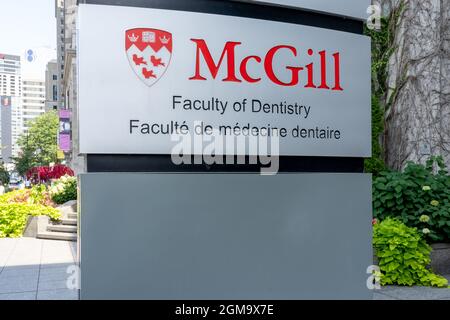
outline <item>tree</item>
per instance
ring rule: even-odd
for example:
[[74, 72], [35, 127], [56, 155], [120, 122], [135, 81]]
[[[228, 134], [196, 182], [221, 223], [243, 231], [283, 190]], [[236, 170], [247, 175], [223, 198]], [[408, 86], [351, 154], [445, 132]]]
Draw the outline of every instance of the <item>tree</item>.
[[450, 48], [449, 44], [450, 34], [450, 1], [437, 1], [429, 0], [415, 1], [381, 0], [382, 7], [390, 10], [389, 16], [393, 16], [391, 34], [393, 52], [386, 66], [387, 74], [385, 85], [387, 89], [384, 142], [384, 152], [386, 163], [392, 169], [400, 170], [410, 161], [424, 163], [432, 155], [442, 155], [446, 163], [450, 166]]
[[28, 133], [21, 135], [18, 140], [18, 145], [22, 151], [19, 157], [15, 158], [14, 161], [18, 173], [22, 175], [30, 168], [34, 166], [45, 166], [51, 163], [56, 163], [57, 159], [57, 137], [59, 126], [59, 119], [55, 111], [49, 111], [36, 118], [32, 122]]
[[13, 158], [13, 161], [15, 165], [15, 170], [18, 172], [20, 176], [24, 176], [28, 170], [36, 165], [36, 161], [34, 157], [34, 152], [29, 147], [25, 146], [26, 147], [23, 147], [18, 157]]
[[8, 172], [5, 168], [3, 163], [1, 161], [0, 163], [0, 183], [3, 185], [8, 185], [10, 180], [10, 176]]

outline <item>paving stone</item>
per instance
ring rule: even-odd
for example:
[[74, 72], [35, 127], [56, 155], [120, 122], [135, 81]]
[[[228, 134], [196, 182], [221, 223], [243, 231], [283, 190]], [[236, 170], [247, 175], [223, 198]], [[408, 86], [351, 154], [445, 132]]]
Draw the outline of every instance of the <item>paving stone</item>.
[[43, 281], [39, 280], [38, 287], [38, 291], [43, 291], [61, 289], [68, 289], [67, 286], [67, 279], [63, 279], [61, 280], [51, 280]]
[[384, 294], [380, 293], [374, 293], [373, 300], [398, 300], [394, 298]]
[[19, 238], [13, 251], [6, 262], [5, 267], [20, 266], [28, 266], [39, 265], [41, 261], [42, 245], [42, 241], [37, 239], [31, 238]]
[[32, 291], [30, 292], [24, 292], [12, 293], [0, 294], [0, 300], [35, 300], [36, 298], [37, 293], [36, 291]]
[[71, 248], [72, 253], [74, 261], [77, 262], [78, 262], [77, 253], [77, 242], [73, 241], [72, 240], [69, 244]]
[[43, 264], [41, 265], [70, 263], [73, 264], [74, 260], [71, 248], [67, 241], [47, 240], [42, 240], [43, 242], [42, 258], [41, 263]]
[[28, 277], [9, 277], [0, 279], [0, 293], [13, 293], [31, 291], [37, 291], [38, 277], [36, 276], [30, 276]]
[[39, 274], [39, 268], [38, 264], [33, 266], [24, 266], [6, 267], [0, 274], [0, 279], [20, 277], [33, 277], [33, 276], [37, 278]]
[[387, 286], [382, 289], [382, 293], [386, 294], [397, 299], [404, 300], [434, 300], [445, 299], [450, 298], [450, 289], [446, 288], [436, 288], [415, 286], [411, 287]]
[[6, 263], [7, 260], [14, 249], [18, 240], [19, 239], [13, 238], [2, 238], [0, 242], [0, 272], [1, 272]]
[[66, 268], [66, 269], [70, 266], [74, 265], [74, 263], [72, 262], [68, 263], [60, 263], [44, 264], [46, 263], [41, 264], [41, 272], [44, 269], [59, 269]]
[[56, 290], [42, 291], [38, 291], [37, 298], [39, 300], [78, 300], [78, 290], [60, 289]]
[[74, 247], [70, 242], [45, 240], [30, 238], [8, 239], [0, 239], [0, 250], [1, 254], [0, 267], [0, 299], [34, 300], [39, 291], [41, 299], [78, 299], [78, 295], [77, 291], [67, 289], [66, 281], [70, 275], [66, 272], [68, 267], [74, 265]]
[[67, 267], [56, 267], [54, 268], [47, 268], [41, 269], [39, 277], [39, 281], [47, 281], [62, 280], [66, 280], [70, 275], [67, 271]]

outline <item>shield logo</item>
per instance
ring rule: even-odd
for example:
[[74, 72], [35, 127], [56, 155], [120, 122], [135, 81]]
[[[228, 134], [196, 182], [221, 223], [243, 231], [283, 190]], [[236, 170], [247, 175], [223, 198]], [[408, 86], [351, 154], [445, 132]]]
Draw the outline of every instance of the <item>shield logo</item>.
[[149, 87], [156, 83], [165, 73], [170, 63], [172, 52], [172, 34], [163, 30], [147, 28], [133, 28], [135, 29], [130, 29], [125, 32], [125, 47], [129, 63], [136, 75]]

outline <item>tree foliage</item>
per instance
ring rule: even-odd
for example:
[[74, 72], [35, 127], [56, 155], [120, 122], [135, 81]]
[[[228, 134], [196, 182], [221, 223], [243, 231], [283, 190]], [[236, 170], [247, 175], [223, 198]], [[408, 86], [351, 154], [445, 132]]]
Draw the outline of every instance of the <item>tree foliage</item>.
[[372, 59], [371, 69], [372, 77], [372, 149], [372, 158], [365, 159], [365, 171], [371, 173], [377, 176], [386, 169], [384, 159], [383, 148], [384, 142], [382, 140], [385, 129], [385, 112], [389, 107], [391, 101], [387, 101], [389, 89], [393, 90], [395, 94], [391, 94], [389, 100], [395, 96], [396, 89], [388, 87], [388, 71], [389, 61], [396, 48], [394, 41], [399, 19], [404, 9], [404, 1], [400, 1], [398, 7], [389, 14], [389, 16], [381, 18], [381, 30], [371, 30], [365, 27], [365, 34], [371, 37]]
[[30, 128], [28, 132], [21, 135], [18, 140], [18, 145], [21, 150], [21, 154], [13, 160], [16, 166], [16, 171], [23, 176], [29, 168], [36, 166], [44, 166], [57, 162], [57, 135], [59, 127], [59, 119], [55, 111], [51, 111], [45, 113], [33, 120]]
[[9, 184], [10, 178], [10, 176], [7, 170], [5, 169], [4, 164], [0, 162], [0, 184], [5, 185]]
[[18, 175], [24, 176], [29, 169], [33, 167], [36, 163], [34, 158], [33, 151], [28, 147], [27, 146], [20, 148], [22, 149], [18, 157], [13, 158], [13, 161], [15, 165], [15, 170], [20, 174]]

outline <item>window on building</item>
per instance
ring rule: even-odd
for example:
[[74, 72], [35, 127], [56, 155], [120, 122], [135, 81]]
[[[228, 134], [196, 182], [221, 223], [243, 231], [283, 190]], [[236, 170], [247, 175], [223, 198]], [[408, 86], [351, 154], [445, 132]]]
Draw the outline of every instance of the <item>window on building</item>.
[[52, 78], [53, 80], [57, 80], [57, 75], [53, 75]]
[[53, 99], [51, 100], [56, 101], [57, 99], [57, 86], [55, 85], [53, 85], [52, 95]]

